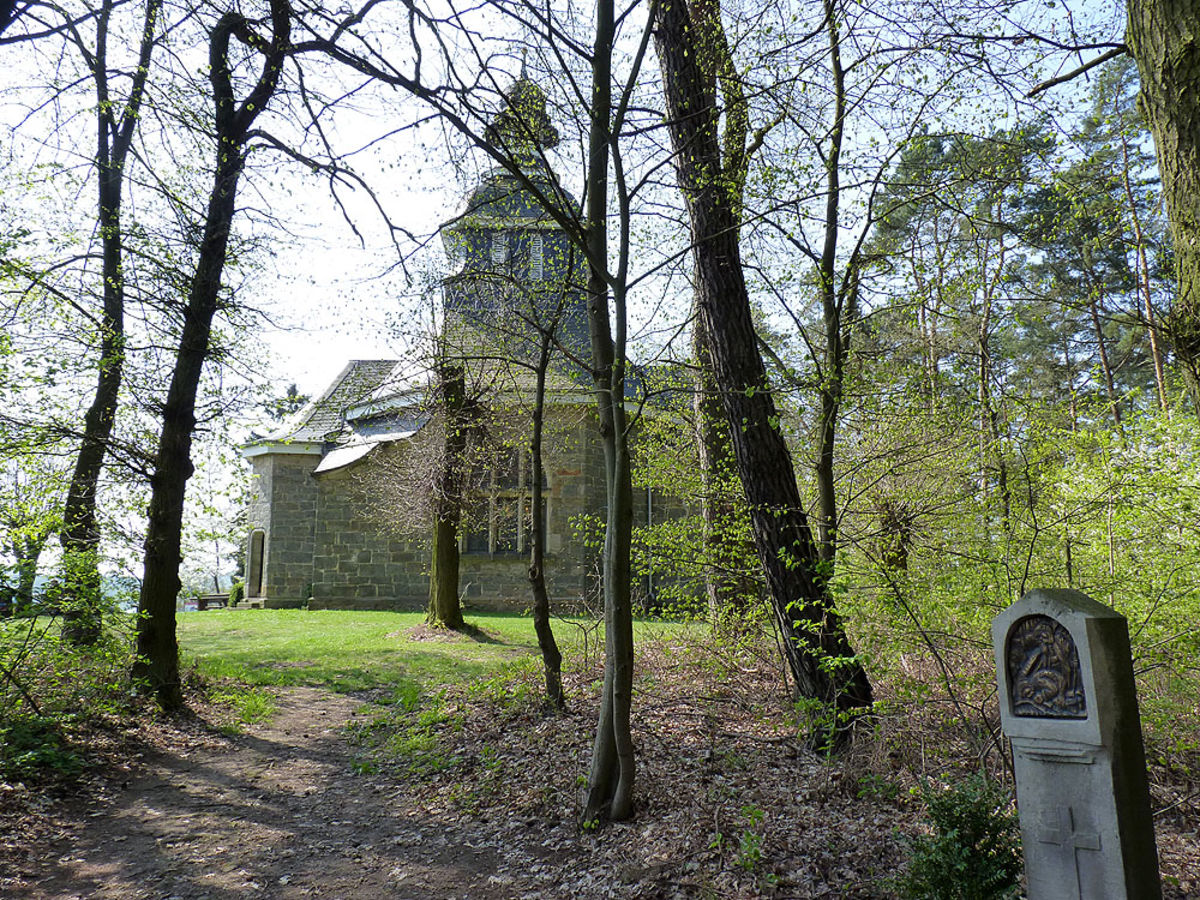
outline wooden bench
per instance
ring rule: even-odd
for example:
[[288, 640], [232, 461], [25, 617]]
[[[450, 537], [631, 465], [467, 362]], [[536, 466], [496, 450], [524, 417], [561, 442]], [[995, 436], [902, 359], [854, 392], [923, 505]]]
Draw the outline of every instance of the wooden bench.
[[210, 594], [208, 595], [202, 595], [197, 598], [197, 611], [205, 611], [211, 609], [220, 609], [225, 608], [228, 604], [228, 596], [223, 594]]

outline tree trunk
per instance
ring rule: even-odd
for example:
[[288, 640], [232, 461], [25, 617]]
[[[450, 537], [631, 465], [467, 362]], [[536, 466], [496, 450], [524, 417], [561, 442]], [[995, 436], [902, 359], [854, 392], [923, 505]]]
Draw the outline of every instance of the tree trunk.
[[290, 36], [290, 9], [287, 0], [271, 0], [272, 37], [260, 76], [243, 103], [235, 108], [228, 47], [233, 33], [249, 24], [239, 13], [227, 13], [217, 23], [211, 37], [209, 71], [215, 102], [216, 164], [196, 266], [188, 292], [174, 368], [163, 412], [163, 423], [155, 458], [145, 551], [144, 577], [139, 600], [137, 655], [132, 674], [154, 693], [164, 711], [176, 711], [184, 705], [178, 667], [175, 608], [180, 585], [182, 517], [187, 482], [194, 469], [190, 454], [195, 422], [195, 401], [204, 364], [209, 355], [212, 322], [217, 310], [239, 178], [244, 164], [246, 135], [257, 116], [274, 95]]
[[431, 554], [430, 591], [426, 625], [460, 630], [464, 624], [459, 595], [459, 526], [463, 501], [462, 478], [467, 431], [464, 375], [462, 369], [442, 362], [439, 367], [445, 428], [441, 466], [435, 486], [435, 516]]
[[726, 611], [740, 604], [739, 587], [728, 575], [741, 548], [733, 547], [725, 532], [732, 510], [728, 499], [727, 468], [732, 459], [728, 425], [712, 370], [712, 362], [709, 350], [710, 342], [697, 308], [692, 329], [692, 354], [696, 367], [693, 390], [694, 433], [700, 468], [702, 493], [701, 506], [706, 563], [704, 571], [707, 605], [711, 622], [716, 626]]
[[840, 161], [846, 112], [844, 73], [841, 61], [839, 25], [831, 0], [826, 0], [825, 9], [829, 42], [830, 74], [833, 80], [835, 104], [830, 131], [828, 157], [826, 161], [826, 187], [825, 238], [818, 267], [824, 331], [823, 369], [820, 373], [820, 417], [818, 421], [816, 475], [818, 495], [817, 544], [826, 579], [832, 576], [837, 553], [837, 529], [838, 515], [834, 462], [837, 427], [844, 394], [844, 381], [850, 329], [855, 315], [857, 287], [847, 287], [854, 282], [853, 261], [840, 290], [834, 278], [838, 251], [840, 198]]
[[15, 567], [18, 577], [18, 582], [12, 598], [12, 607], [9, 614], [24, 614], [32, 608], [39, 559], [45, 544], [45, 536], [34, 537], [22, 537], [14, 541], [11, 551], [15, 561]]
[[994, 457], [997, 489], [1001, 503], [1003, 528], [1007, 530], [1011, 515], [1011, 498], [1008, 482], [1007, 463], [1001, 443], [1001, 415], [993, 396], [992, 389], [993, 372], [990, 339], [992, 308], [992, 297], [990, 291], [985, 291], [984, 304], [977, 341], [979, 350], [978, 379], [978, 399], [980, 411], [980, 465], [981, 493], [985, 498], [990, 491], [989, 460]]
[[20, 11], [18, 8], [19, 4], [18, 0], [0, 0], [0, 34], [2, 34], [13, 21], [15, 21]]
[[[714, 375], [709, 342], [697, 296], [693, 297], [692, 355], [697, 367], [694, 388], [695, 433], [702, 485], [701, 508], [706, 559], [705, 586], [710, 619], [716, 625], [726, 610], [745, 604], [750, 586], [730, 576], [751, 548], [730, 540], [727, 530], [735, 507], [731, 498], [733, 455], [724, 411]], [[747, 145], [750, 138], [749, 108], [741, 75], [737, 70], [722, 20], [720, 0], [702, 0], [693, 6], [696, 45], [704, 60], [702, 68], [706, 89], [715, 96], [719, 89], [723, 103], [723, 131], [721, 136], [722, 174], [739, 226], [743, 210], [745, 181], [753, 148]], [[755, 135], [755, 148], [761, 141], [763, 134]], [[699, 280], [699, 272], [694, 274], [694, 284]]]
[[459, 587], [458, 506], [439, 502], [439, 511], [434, 524], [431, 554], [430, 597], [425, 623], [430, 626], [455, 630], [463, 628], [464, 623], [459, 596]]
[[1137, 62], [1141, 84], [1140, 105], [1153, 135], [1162, 181], [1163, 198], [1172, 232], [1179, 292], [1163, 327], [1180, 363], [1194, 409], [1200, 415], [1200, 7], [1192, 0], [1129, 0], [1126, 39]]
[[80, 47], [90, 59], [97, 93], [97, 131], [98, 231], [101, 245], [102, 309], [99, 322], [101, 339], [96, 390], [84, 421], [84, 430], [64, 506], [60, 542], [64, 553], [63, 570], [71, 598], [64, 612], [64, 637], [79, 645], [93, 644], [100, 634], [102, 601], [99, 568], [100, 535], [97, 520], [97, 490], [116, 416], [123, 373], [125, 348], [122, 201], [126, 162], [140, 116], [161, 0], [147, 2], [139, 52], [139, 67], [133, 79], [128, 99], [123, 106], [110, 97], [107, 43], [113, 0], [105, 0], [100, 7], [97, 23], [97, 45], [93, 54]]
[[715, 98], [699, 59], [689, 8], [680, 2], [659, 5], [655, 43], [663, 72], [669, 128], [675, 150], [677, 173], [688, 208], [696, 266], [699, 313], [709, 338], [714, 370], [730, 429], [736, 463], [748, 500], [757, 550], [766, 574], [788, 661], [801, 696], [821, 701], [837, 713], [816, 729], [810, 739], [826, 748], [840, 743], [847, 735], [847, 715], [872, 704], [871, 686], [861, 665], [854, 656], [828, 590], [820, 558], [799, 497], [791, 458], [780, 430], [778, 417], [757, 344], [740, 257], [736, 217], [722, 173]]
[[611, 89], [614, 18], [613, 0], [598, 0], [592, 70], [585, 241], [589, 267], [587, 307], [599, 428], [605, 458], [607, 514], [602, 564], [605, 611], [605, 674], [583, 815], [585, 825], [605, 817], [616, 822], [632, 817], [635, 762], [630, 724], [633, 670], [633, 653], [630, 552], [632, 533], [632, 486], [624, 404], [625, 362], [625, 299], [620, 284], [614, 299], [617, 332], [614, 338], [609, 316], [609, 282], [602, 267], [607, 265], [608, 168], [611, 157], [610, 123], [613, 111]]
[[1159, 327], [1154, 309], [1145, 238], [1136, 202], [1132, 192], [1129, 174], [1128, 143], [1122, 134], [1122, 180], [1125, 197], [1130, 211], [1137, 255], [1136, 276], [1137, 292], [1142, 300], [1151, 358], [1154, 370], [1157, 395], [1160, 409], [1169, 416], [1169, 404], [1167, 396], [1162, 352], [1159, 345]]
[[561, 675], [562, 657], [550, 624], [550, 607], [544, 572], [545, 540], [545, 525], [543, 507], [543, 458], [542, 453], [545, 401], [546, 372], [550, 362], [552, 332], [542, 329], [540, 336], [540, 350], [536, 375], [535, 401], [530, 448], [532, 469], [530, 490], [531, 518], [529, 578], [531, 589], [534, 626], [543, 660], [548, 705], [561, 713], [566, 707]]
[[139, 601], [138, 657], [133, 673], [153, 690], [161, 707], [169, 712], [184, 705], [179, 677], [175, 611], [180, 582], [182, 518], [187, 482], [194, 470], [190, 452], [195, 423], [195, 405], [201, 373], [209, 351], [212, 321], [216, 311], [236, 195], [243, 159], [240, 146], [228, 147], [222, 154], [209, 204], [196, 272], [189, 294], [174, 369], [163, 413], [163, 423], [154, 465], [145, 552], [144, 578]]
[[1098, 351], [1108, 399], [1115, 426], [1120, 432], [1122, 424], [1119, 398], [1116, 391], [1115, 381], [1099, 311], [1099, 305], [1096, 295], [1102, 288], [1097, 287], [1089, 289], [1088, 296], [1089, 314], [1096, 334]]

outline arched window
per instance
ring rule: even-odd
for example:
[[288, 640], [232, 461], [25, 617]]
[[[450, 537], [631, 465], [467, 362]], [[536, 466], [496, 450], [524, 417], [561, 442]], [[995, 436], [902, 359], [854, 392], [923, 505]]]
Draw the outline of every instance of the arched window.
[[265, 540], [265, 531], [256, 528], [249, 536], [247, 554], [246, 579], [246, 597], [262, 597], [263, 569], [263, 560]]

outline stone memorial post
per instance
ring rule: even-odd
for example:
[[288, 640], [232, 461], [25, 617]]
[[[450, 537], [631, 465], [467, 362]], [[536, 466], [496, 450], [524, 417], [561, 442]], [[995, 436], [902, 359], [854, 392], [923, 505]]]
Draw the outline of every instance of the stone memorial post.
[[1126, 619], [1081, 593], [1072, 590], [1033, 590], [994, 619], [992, 628], [1003, 730], [1012, 742], [1029, 900], [1158, 900], [1161, 894], [1141, 732]]

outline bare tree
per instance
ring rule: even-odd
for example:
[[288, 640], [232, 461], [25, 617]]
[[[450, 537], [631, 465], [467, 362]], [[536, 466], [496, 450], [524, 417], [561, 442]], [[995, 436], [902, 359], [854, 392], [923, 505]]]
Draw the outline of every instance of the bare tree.
[[[237, 200], [238, 187], [254, 123], [274, 97], [291, 43], [292, 8], [288, 0], [270, 0], [270, 33], [265, 36], [256, 31], [254, 23], [238, 11], [223, 14], [210, 33], [209, 76], [214, 106], [213, 180], [203, 223], [195, 268], [190, 281], [172, 376], [162, 414], [162, 429], [155, 458], [145, 551], [144, 579], [139, 600], [138, 657], [134, 669], [166, 711], [183, 706], [175, 625], [175, 605], [180, 586], [182, 520], [186, 486], [193, 469], [191, 446], [196, 423], [195, 406], [202, 371], [210, 352], [213, 320], [221, 303], [222, 281]], [[259, 71], [242, 98], [235, 97], [235, 62], [230, 50], [234, 38], [263, 57]]]
[[138, 46], [128, 74], [128, 89], [124, 96], [117, 95], [114, 84], [121, 81], [115, 49], [109, 44], [117, 0], [102, 0], [90, 32], [68, 16], [62, 26], [68, 40], [82, 58], [94, 87], [97, 140], [94, 158], [98, 191], [97, 220], [101, 261], [99, 275], [102, 303], [97, 323], [100, 345], [97, 349], [97, 385], [85, 419], [77, 457], [64, 504], [60, 540], [64, 553], [64, 570], [73, 599], [67, 609], [66, 636], [79, 643], [92, 643], [100, 633], [100, 577], [98, 568], [100, 532], [97, 522], [97, 489], [115, 423], [125, 363], [126, 255], [123, 201], [131, 150], [142, 116], [152, 58], [160, 27], [162, 0], [146, 0]]
[[[549, 40], [551, 53], [564, 67], [560, 74], [586, 114], [585, 210], [578, 217], [562, 189], [532, 180], [522, 168], [523, 153], [540, 123], [517, 120], [528, 136], [516, 147], [487, 130], [489, 116], [477, 97], [495, 92], [497, 73], [484, 47], [487, 41], [457, 18], [452, 25], [411, 5], [407, 10], [411, 30], [423, 29], [445, 56], [441, 61], [449, 73], [444, 86], [423, 80], [430, 67], [419, 54], [403, 68], [388, 52], [369, 45], [353, 52], [321, 39], [298, 43], [299, 47], [327, 53], [339, 62], [382, 83], [401, 88], [428, 104], [444, 121], [514, 177], [534, 197], [577, 247], [589, 272], [586, 286], [593, 386], [606, 469], [607, 515], [603, 560], [606, 636], [605, 676], [584, 813], [584, 821], [628, 819], [633, 813], [635, 762], [630, 724], [633, 672], [631, 581], [632, 493], [626, 394], [629, 269], [631, 264], [630, 223], [633, 186], [626, 182], [622, 145], [633, 96], [650, 38], [649, 26], [640, 32], [628, 66], [620, 75], [614, 68], [615, 17], [613, 0], [598, 0], [590, 50], [585, 42], [571, 38], [569, 24], [534, 6], [513, 8], [514, 21]], [[455, 35], [466, 46], [466, 60], [451, 58], [445, 30], [456, 28]], [[587, 66], [584, 79], [577, 80], [567, 60]], [[610, 249], [610, 226], [618, 237]], [[610, 174], [617, 187], [610, 197]]]

